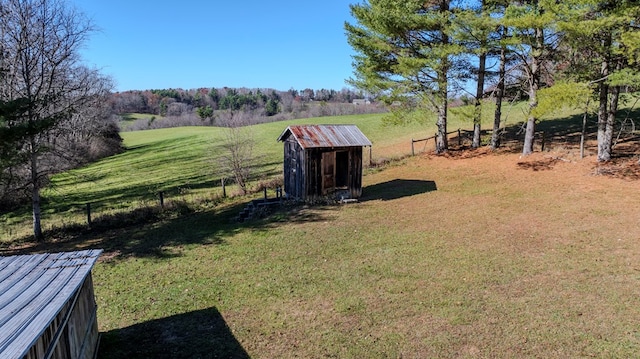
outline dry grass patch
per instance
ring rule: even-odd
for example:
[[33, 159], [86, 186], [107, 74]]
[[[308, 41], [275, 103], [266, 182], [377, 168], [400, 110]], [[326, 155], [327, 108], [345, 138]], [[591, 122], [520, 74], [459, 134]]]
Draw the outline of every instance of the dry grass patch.
[[[440, 156], [423, 155], [368, 174], [364, 179], [363, 197], [359, 203], [337, 206], [300, 207], [244, 226], [209, 222], [216, 216], [194, 215], [158, 230], [140, 228], [134, 238], [143, 242], [161, 241], [164, 256], [132, 256], [101, 263], [94, 269], [101, 330], [105, 332], [103, 354], [105, 358], [142, 357], [145, 351], [160, 357], [202, 356], [206, 350], [220, 357], [386, 358], [504, 358], [631, 357], [640, 351], [640, 335], [637, 324], [640, 319], [640, 230], [636, 199], [637, 181], [595, 174], [595, 158], [565, 161], [567, 154], [547, 152], [523, 158], [516, 154], [477, 151]], [[199, 240], [180, 244], [175, 237], [197, 232]], [[178, 345], [182, 352], [162, 352], [165, 345]], [[217, 313], [208, 325], [193, 326], [206, 320], [202, 315]], [[142, 343], [134, 351], [121, 348], [125, 343]], [[162, 333], [154, 342], [148, 333]], [[547, 163], [544, 170], [536, 170], [540, 162]], [[180, 331], [194, 332], [194, 340]]]

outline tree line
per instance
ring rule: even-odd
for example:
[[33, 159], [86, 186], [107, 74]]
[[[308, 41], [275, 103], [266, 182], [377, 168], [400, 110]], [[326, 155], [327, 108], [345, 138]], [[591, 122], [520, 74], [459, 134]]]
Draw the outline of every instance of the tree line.
[[[613, 134], [621, 93], [634, 90], [640, 82], [638, 59], [640, 52], [640, 3], [629, 0], [569, 0], [565, 1], [545, 0], [468, 0], [462, 1], [440, 0], [370, 0], [349, 6], [355, 22], [345, 24], [348, 41], [356, 52], [353, 63], [354, 75], [348, 82], [388, 103], [399, 103], [405, 106], [394, 106], [397, 113], [427, 109], [437, 112], [437, 127], [436, 152], [447, 151], [447, 111], [452, 94], [465, 92], [474, 99], [474, 147], [480, 146], [481, 101], [490, 89], [496, 104], [491, 142], [492, 149], [500, 146], [499, 132], [502, 102], [508, 92], [521, 92], [528, 101], [523, 156], [532, 153], [536, 122], [545, 112], [555, 107], [572, 106], [597, 113], [598, 162], [611, 160]], [[469, 83], [476, 83], [475, 89], [469, 90]]]
[[[125, 128], [132, 130], [190, 125], [230, 125], [228, 119], [231, 114], [242, 117], [245, 124], [252, 124], [302, 118], [385, 112], [386, 108], [382, 104], [368, 102], [368, 95], [360, 90], [345, 88], [339, 91], [331, 89], [322, 89], [316, 90], [309, 88], [301, 90], [291, 89], [284, 91], [268, 88], [231, 88], [227, 87], [213, 88], [185, 89], [160, 89], [127, 91], [114, 93], [110, 97], [109, 102], [113, 112], [122, 115], [137, 113], [152, 115], [153, 121], [141, 120]], [[354, 105], [354, 100], [361, 100], [358, 105]]]
[[0, 211], [16, 203], [22, 203], [24, 197], [30, 198], [32, 206], [34, 235], [37, 240], [43, 240], [41, 225], [41, 201], [40, 192], [51, 174], [118, 152], [121, 148], [121, 140], [116, 119], [106, 101], [112, 89], [112, 81], [98, 71], [82, 64], [78, 52], [95, 28], [83, 14], [59, 0], [0, 0]]
[[44, 241], [41, 222], [41, 190], [46, 187], [51, 175], [123, 151], [120, 133], [120, 114], [130, 112], [154, 114], [164, 119], [155, 121], [153, 127], [165, 120], [167, 126], [190, 124], [219, 124], [230, 127], [253, 123], [299, 117], [371, 112], [380, 112], [381, 108], [374, 106], [360, 106], [355, 110], [351, 100], [365, 96], [358, 90], [292, 90], [215, 88], [190, 90], [168, 89], [114, 93], [112, 79], [98, 71], [83, 64], [79, 52], [96, 28], [90, 19], [65, 0], [0, 0], [0, 211], [5, 211], [30, 201], [32, 210], [34, 238], [39, 241]]

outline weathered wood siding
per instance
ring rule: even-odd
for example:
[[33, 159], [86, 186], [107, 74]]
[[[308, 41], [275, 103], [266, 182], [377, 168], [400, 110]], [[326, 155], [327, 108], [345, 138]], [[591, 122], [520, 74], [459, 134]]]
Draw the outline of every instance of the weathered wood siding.
[[290, 137], [284, 142], [284, 189], [288, 196], [294, 198], [302, 198], [304, 197], [306, 185], [305, 180], [305, 153], [304, 151], [294, 138]]
[[322, 153], [327, 150], [315, 148], [305, 150], [306, 168], [305, 182], [308, 184], [301, 199], [306, 200], [313, 200], [323, 195], [322, 190]]
[[361, 197], [362, 193], [363, 160], [363, 147], [355, 147], [350, 149], [349, 154], [349, 190], [351, 194], [351, 198], [357, 198]]
[[60, 312], [30, 349], [24, 359], [46, 358], [50, 349], [52, 359], [65, 359], [69, 358], [80, 359], [93, 359], [96, 354], [99, 334], [97, 323], [97, 307], [94, 294], [91, 273], [86, 278], [82, 286], [70, 301], [66, 302]]
[[[323, 196], [329, 196], [338, 190], [342, 190], [349, 194], [344, 197], [359, 198], [362, 193], [362, 147], [350, 147], [333, 149], [314, 148], [305, 150], [298, 148], [298, 152], [290, 154], [292, 158], [302, 158], [296, 161], [300, 165], [295, 172], [292, 171], [291, 159], [285, 158], [285, 191], [289, 196], [303, 200], [313, 200]], [[341, 186], [337, 178], [341, 176], [346, 178], [345, 186]], [[345, 163], [341, 165], [335, 159], [342, 157]], [[332, 159], [333, 163], [329, 165], [322, 162]], [[340, 156], [335, 155], [343, 151], [347, 154]], [[334, 171], [330, 174], [326, 172], [330, 168]]]
[[363, 153], [363, 146], [371, 146], [371, 142], [353, 125], [310, 125], [308, 126], [290, 126], [279, 136], [278, 141], [284, 142], [284, 190], [288, 197], [305, 201], [311, 201], [321, 197], [333, 196], [337, 198], [358, 198], [362, 195]]

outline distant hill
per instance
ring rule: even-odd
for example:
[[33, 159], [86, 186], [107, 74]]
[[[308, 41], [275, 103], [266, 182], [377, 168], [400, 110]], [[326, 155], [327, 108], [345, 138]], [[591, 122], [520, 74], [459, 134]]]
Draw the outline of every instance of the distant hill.
[[[339, 91], [323, 89], [317, 90], [312, 89], [280, 91], [274, 89], [218, 88], [137, 90], [113, 93], [110, 100], [113, 112], [121, 116], [125, 115], [127, 123], [126, 130], [135, 130], [170, 127], [201, 125], [216, 125], [221, 126], [253, 124], [293, 119], [387, 112], [382, 104], [374, 102], [363, 92], [345, 88]], [[131, 122], [131, 116], [126, 116], [133, 113], [147, 115]]]

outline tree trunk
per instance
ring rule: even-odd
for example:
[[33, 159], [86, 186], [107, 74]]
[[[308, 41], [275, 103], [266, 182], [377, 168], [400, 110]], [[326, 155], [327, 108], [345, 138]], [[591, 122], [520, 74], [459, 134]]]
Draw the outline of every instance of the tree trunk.
[[483, 52], [479, 57], [478, 81], [477, 82], [476, 95], [474, 111], [474, 129], [472, 145], [473, 148], [477, 148], [480, 147], [481, 137], [482, 100], [484, 91], [484, 83], [486, 68], [486, 53]]
[[610, 160], [610, 153], [611, 141], [607, 139], [606, 132], [608, 116], [608, 90], [609, 86], [605, 83], [601, 83], [599, 87], [600, 96], [599, 97], [598, 124], [597, 137], [598, 146], [597, 161], [602, 162]]
[[439, 97], [440, 97], [439, 101], [437, 121], [436, 126], [437, 124], [436, 149], [436, 153], [440, 154], [446, 152], [448, 148], [447, 129], [447, 109], [448, 105], [447, 94], [447, 90], [446, 71], [445, 74], [440, 73], [441, 78], [444, 78], [444, 81], [439, 81], [440, 90]]
[[[438, 87], [438, 103], [439, 101], [438, 111], [437, 126], [438, 130], [436, 138], [436, 153], [440, 154], [446, 152], [448, 148], [447, 130], [448, 84], [448, 73], [450, 65], [448, 60], [445, 56], [442, 60], [441, 66], [437, 71], [438, 77], [437, 81]], [[443, 31], [441, 35], [443, 45], [449, 45], [449, 36]], [[443, 1], [441, 5], [441, 10], [444, 12], [449, 10], [449, 1]]]
[[587, 126], [588, 110], [590, 102], [588, 99], [585, 105], [585, 110], [583, 116], [582, 127], [580, 143], [580, 158], [583, 159], [585, 155], [585, 142], [587, 134]]
[[[500, 135], [501, 113], [502, 102], [504, 95], [505, 86], [506, 66], [506, 46], [501, 46], [500, 56], [499, 71], [499, 78], [496, 91], [496, 106], [494, 115], [494, 119], [491, 142], [491, 148], [495, 150], [500, 147]], [[503, 37], [506, 37], [507, 31], [506, 27], [502, 28]]]
[[535, 45], [532, 51], [532, 55], [529, 79], [529, 113], [525, 133], [524, 145], [522, 155], [525, 156], [533, 153], [533, 149], [535, 134], [535, 125], [536, 119], [533, 114], [533, 110], [537, 105], [537, 93], [540, 83], [540, 65], [542, 54], [544, 50], [544, 33], [542, 28], [535, 28]]
[[[612, 137], [607, 137], [607, 123], [609, 118], [608, 114], [609, 86], [605, 80], [599, 83], [599, 98], [598, 121], [597, 139], [598, 145], [597, 161], [602, 162], [609, 161], [611, 157], [611, 151]], [[609, 56], [606, 55], [601, 65], [601, 78], [605, 78], [609, 76]], [[609, 36], [603, 43], [605, 48], [609, 48], [611, 44], [611, 39]]]
[[494, 115], [494, 121], [492, 133], [491, 144], [491, 149], [496, 150], [500, 145], [500, 136], [501, 112], [502, 102], [504, 94], [505, 83], [506, 65], [506, 49], [503, 45], [500, 53], [499, 76], [499, 81], [497, 85], [496, 94], [496, 107]]
[[445, 152], [448, 148], [447, 129], [447, 104], [448, 102], [446, 98], [441, 100], [441, 104], [438, 109], [438, 113], [437, 126], [438, 129], [436, 139], [436, 153], [440, 154]]
[[44, 237], [41, 226], [41, 208], [40, 191], [37, 166], [37, 156], [35, 140], [32, 136], [31, 141], [30, 165], [31, 177], [31, 183], [32, 187], [31, 191], [32, 199], [33, 231], [35, 240], [39, 242], [44, 242]]
[[[604, 135], [602, 145], [602, 160], [598, 155], [598, 161], [608, 161], [612, 158], [613, 137], [615, 121], [618, 105], [620, 90], [620, 86], [614, 86], [610, 87], [609, 104], [609, 110], [608, 108], [604, 129]], [[600, 144], [599, 147], [600, 150]]]

